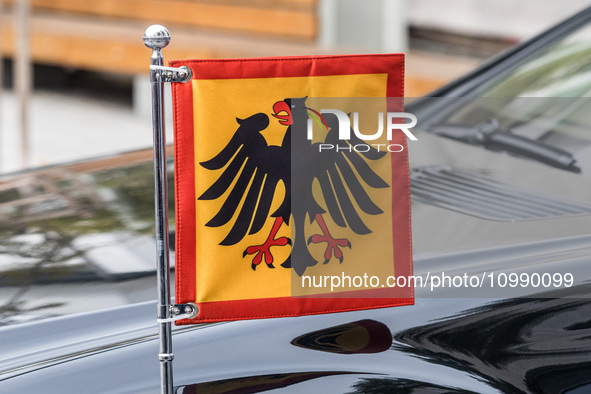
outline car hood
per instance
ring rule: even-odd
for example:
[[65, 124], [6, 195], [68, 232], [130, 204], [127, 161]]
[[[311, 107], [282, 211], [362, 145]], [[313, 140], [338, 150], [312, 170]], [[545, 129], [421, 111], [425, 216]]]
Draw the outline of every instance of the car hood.
[[[152, 151], [143, 150], [114, 156], [21, 172], [0, 177], [0, 326], [49, 317], [130, 304], [155, 298], [155, 254]], [[173, 167], [171, 163], [170, 183], [171, 229], [174, 218]], [[174, 267], [174, 251], [171, 251], [172, 263]]]
[[[569, 291], [573, 298], [521, 299], [501, 301], [478, 299], [417, 299], [416, 305], [411, 306], [317, 316], [237, 322], [185, 327], [175, 330], [173, 338], [175, 383], [178, 393], [252, 393], [275, 389], [291, 393], [318, 392], [353, 393], [380, 392], [452, 392], [456, 393], [559, 392], [591, 384], [589, 376], [591, 340], [589, 286], [580, 286]], [[156, 327], [153, 302], [98, 313], [71, 316], [1, 329], [3, 341], [3, 359], [0, 365], [0, 388], [7, 392], [43, 392], [48, 386], [61, 393], [134, 393], [157, 392], [159, 385]]]
[[[414, 269], [417, 275], [439, 272], [454, 274], [515, 270], [574, 273], [576, 286], [552, 292], [539, 288], [531, 295], [544, 298], [507, 299], [509, 293], [457, 295], [417, 289], [416, 305], [318, 316], [227, 323], [177, 328], [174, 333], [174, 374], [178, 392], [255, 392], [282, 388], [289, 392], [382, 392], [386, 391], [507, 392], [526, 391], [560, 392], [590, 384], [584, 370], [590, 368], [589, 286], [586, 282], [590, 254], [589, 217], [587, 213], [556, 214], [535, 218], [492, 218], [440, 197], [412, 194]], [[1, 328], [3, 359], [0, 363], [0, 387], [3, 391], [40, 392], [45, 387], [56, 387], [58, 392], [155, 392], [159, 386], [155, 313], [155, 303], [145, 303], [101, 312], [87, 313]], [[480, 182], [484, 179], [520, 193], [541, 194], [555, 201], [584, 205], [591, 188], [586, 178], [540, 164], [418, 132], [419, 141], [409, 143], [413, 180], [426, 174], [458, 174]], [[109, 241], [124, 248], [135, 240], [147, 237], [148, 215], [152, 216], [150, 182], [143, 180], [151, 169], [148, 152], [142, 152], [135, 163], [124, 156], [109, 159], [113, 167], [97, 167], [95, 162], [43, 170], [42, 175], [68, 168], [87, 182], [89, 193], [96, 193], [97, 178], [106, 190], [97, 194], [118, 234]], [[84, 221], [99, 229], [89, 235], [103, 234], [108, 227], [95, 216], [59, 215], [39, 220], [39, 233], [51, 238], [53, 218], [57, 217], [75, 228], [84, 228]], [[150, 195], [149, 214], [131, 203], [127, 212], [112, 194], [138, 197]], [[75, 275], [64, 281], [79, 286], [72, 297], [92, 298], [90, 282], [78, 282]], [[99, 295], [111, 286], [115, 277], [104, 274], [103, 287], [95, 289]], [[18, 177], [6, 177], [3, 184], [17, 183]], [[9, 237], [32, 234], [22, 231]], [[363, 344], [350, 340], [365, 337]]]
[[[413, 194], [412, 211], [414, 256], [418, 258], [442, 254], [502, 247], [527, 243], [542, 244], [550, 240], [589, 235], [591, 179], [567, 171], [556, 169], [535, 161], [516, 157], [436, 136], [426, 132], [416, 132], [419, 141], [409, 141], [410, 160]], [[426, 192], [420, 187], [420, 181], [436, 185]], [[487, 206], [490, 210], [482, 211], [481, 206]], [[473, 193], [465, 192], [472, 187]], [[573, 206], [572, 210], [564, 209]]]
[[[41, 318], [129, 304], [154, 298], [155, 244], [153, 233], [153, 191], [151, 150], [143, 150], [97, 160], [75, 163], [5, 176], [0, 179], [0, 243], [5, 247], [0, 252], [0, 324], [9, 324]], [[409, 141], [412, 188], [412, 224], [415, 273], [425, 274], [432, 271], [462, 270], [468, 263], [476, 270], [494, 266], [493, 260], [507, 260], [508, 256], [522, 258], [576, 248], [587, 241], [590, 206], [586, 201], [591, 194], [591, 179], [534, 162], [464, 144], [417, 130], [418, 141]], [[173, 165], [169, 162], [169, 188], [171, 229], [174, 220]], [[420, 182], [444, 187], [423, 193]], [[481, 213], [467, 202], [476, 202], [477, 207], [493, 205], [494, 209]], [[478, 193], [450, 195], [450, 188], [465, 192], [466, 187]], [[575, 205], [578, 212], [560, 210], [565, 205]], [[502, 212], [505, 216], [496, 218], [495, 211]], [[174, 249], [170, 258], [174, 266]]]

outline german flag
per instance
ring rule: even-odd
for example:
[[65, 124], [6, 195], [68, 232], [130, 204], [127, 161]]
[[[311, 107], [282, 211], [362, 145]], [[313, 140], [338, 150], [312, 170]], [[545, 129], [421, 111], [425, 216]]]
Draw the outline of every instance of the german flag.
[[[242, 59], [182, 60], [170, 62], [172, 67], [189, 66], [193, 73], [192, 82], [185, 84], [173, 84], [175, 139], [176, 268], [176, 303], [195, 302], [200, 314], [193, 320], [181, 320], [176, 324], [294, 316], [406, 305], [414, 303], [412, 287], [393, 287], [393, 277], [412, 275], [410, 211], [410, 186], [406, 135], [394, 132], [388, 141], [385, 131], [379, 140], [363, 141], [352, 130], [343, 130], [338, 116], [321, 106], [345, 101], [349, 104], [337, 109], [354, 125], [355, 103], [378, 99], [386, 112], [403, 112], [404, 55], [400, 54], [322, 56]], [[398, 147], [390, 152], [386, 147]]]

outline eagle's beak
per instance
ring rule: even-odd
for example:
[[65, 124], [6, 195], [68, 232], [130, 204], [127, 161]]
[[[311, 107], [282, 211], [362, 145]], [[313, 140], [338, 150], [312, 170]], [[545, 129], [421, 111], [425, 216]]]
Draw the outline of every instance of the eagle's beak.
[[272, 114], [275, 118], [279, 119], [280, 124], [288, 126], [292, 124], [293, 122], [291, 111], [291, 109], [288, 103], [284, 101], [278, 101], [273, 105], [273, 109], [274, 113]]

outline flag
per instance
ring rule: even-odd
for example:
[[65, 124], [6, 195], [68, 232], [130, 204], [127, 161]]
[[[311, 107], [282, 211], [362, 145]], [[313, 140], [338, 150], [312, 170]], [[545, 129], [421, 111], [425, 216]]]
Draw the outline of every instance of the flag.
[[184, 60], [170, 62], [172, 67], [189, 66], [193, 73], [193, 80], [188, 84], [173, 83], [175, 139], [175, 217], [176, 222], [175, 279], [176, 303], [195, 302], [200, 314], [193, 320], [181, 320], [176, 324], [294, 316], [404, 305], [414, 303], [412, 286], [402, 286], [396, 279], [412, 275], [410, 212], [410, 185], [406, 136], [403, 132], [393, 133], [389, 141], [384, 133], [370, 144], [358, 139], [355, 133], [348, 139], [339, 119], [357, 125], [351, 118], [351, 104], [332, 113], [323, 105], [336, 106], [339, 100], [379, 100], [386, 105], [386, 111], [400, 114], [403, 110], [404, 55], [400, 54], [238, 59]]

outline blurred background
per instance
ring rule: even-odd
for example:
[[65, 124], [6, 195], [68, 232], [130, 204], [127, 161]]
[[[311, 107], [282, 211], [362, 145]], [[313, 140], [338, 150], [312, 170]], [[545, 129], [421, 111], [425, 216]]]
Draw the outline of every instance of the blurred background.
[[[0, 75], [0, 173], [148, 147], [152, 144], [148, 71], [150, 51], [142, 44], [142, 35], [147, 26], [154, 23], [164, 24], [171, 31], [172, 42], [164, 52], [165, 59], [269, 56], [315, 54], [390, 52], [407, 53], [406, 76], [406, 97], [422, 95], [474, 68], [478, 63], [500, 51], [539, 32], [588, 5], [587, 0], [496, 0], [208, 0], [0, 0], [0, 46], [2, 57]], [[170, 120], [168, 140], [172, 141]]]

